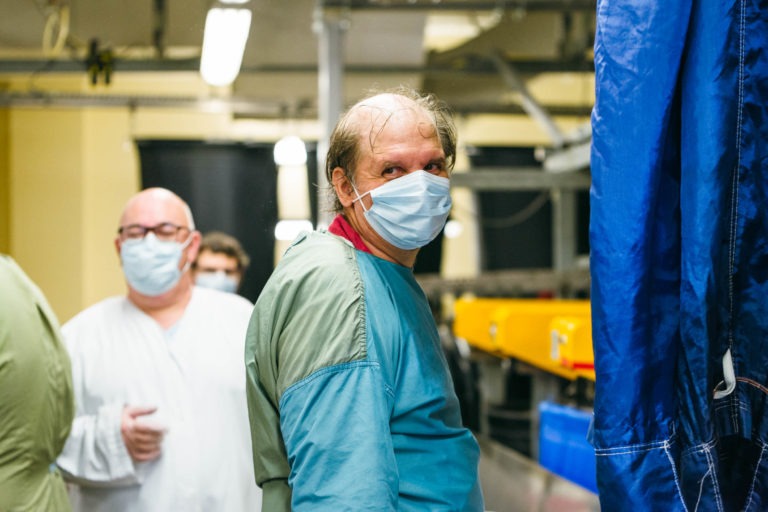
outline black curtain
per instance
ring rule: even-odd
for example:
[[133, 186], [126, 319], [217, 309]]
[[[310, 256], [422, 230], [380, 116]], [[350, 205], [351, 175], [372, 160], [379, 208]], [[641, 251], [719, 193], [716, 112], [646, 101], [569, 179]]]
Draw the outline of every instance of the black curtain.
[[443, 243], [443, 231], [431, 242], [419, 251], [414, 267], [414, 274], [436, 274], [440, 272]]
[[211, 143], [203, 141], [142, 140], [137, 142], [140, 157], [142, 188], [163, 187], [173, 191], [188, 203], [193, 213], [197, 229], [203, 233], [213, 230], [223, 231], [237, 238], [251, 258], [251, 264], [244, 277], [240, 293], [251, 301], [255, 301], [273, 269], [275, 239], [274, 230], [277, 220], [277, 207], [276, 196], [277, 176], [272, 144], [251, 144], [232, 142]]
[[[488, 192], [478, 192], [479, 221], [483, 246], [482, 270], [495, 270], [533, 268], [552, 268], [552, 212], [550, 200], [541, 200], [542, 191], [510, 191]], [[501, 171], [516, 167], [532, 168], [542, 166], [534, 157], [534, 147], [477, 147], [469, 154], [471, 167], [497, 168]], [[577, 250], [579, 254], [589, 253], [588, 229], [589, 221], [589, 191], [578, 191], [577, 196]], [[524, 220], [517, 222], [518, 214], [536, 204], [541, 204]]]

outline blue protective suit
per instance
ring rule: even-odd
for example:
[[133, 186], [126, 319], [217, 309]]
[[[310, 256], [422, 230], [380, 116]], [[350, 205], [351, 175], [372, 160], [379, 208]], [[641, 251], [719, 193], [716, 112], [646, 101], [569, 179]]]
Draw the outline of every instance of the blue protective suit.
[[479, 448], [472, 434], [462, 426], [459, 407], [430, 308], [411, 270], [355, 249], [348, 241], [327, 233], [312, 233], [301, 236], [286, 253], [260, 295], [253, 312], [246, 343], [247, 388], [257, 483], [263, 488], [263, 509], [272, 511], [356, 511], [360, 510], [403, 511], [482, 511], [483, 505], [478, 479]]
[[768, 175], [768, 1], [731, 1], [599, 0], [595, 56], [597, 97], [593, 115], [591, 225], [592, 310], [596, 376], [595, 418], [592, 439], [597, 455], [597, 477], [603, 511], [768, 510], [768, 299]]

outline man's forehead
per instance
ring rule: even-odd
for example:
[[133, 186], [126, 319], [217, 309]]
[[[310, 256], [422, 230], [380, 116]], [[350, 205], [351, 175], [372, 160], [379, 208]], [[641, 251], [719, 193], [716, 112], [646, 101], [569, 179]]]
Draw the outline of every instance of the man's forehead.
[[198, 264], [217, 265], [224, 267], [233, 266], [238, 266], [237, 258], [228, 254], [221, 252], [216, 252], [209, 249], [203, 249], [198, 256]]
[[381, 129], [384, 125], [392, 123], [423, 123], [432, 124], [431, 118], [423, 108], [411, 99], [395, 95], [379, 95], [360, 103], [354, 108], [356, 120], [363, 128], [366, 124], [373, 129]]
[[357, 124], [357, 130], [362, 141], [367, 143], [362, 144], [361, 150], [375, 152], [379, 142], [404, 137], [408, 138], [417, 134], [425, 139], [437, 138], [437, 130], [430, 116], [420, 107], [420, 106], [413, 104], [394, 109], [382, 109], [375, 106], [361, 105], [355, 120]]
[[135, 223], [144, 224], [148, 223], [155, 224], [164, 222], [168, 222], [182, 225], [186, 224], [184, 208], [181, 202], [172, 196], [142, 195], [138, 195], [127, 204], [122, 216], [122, 225]]

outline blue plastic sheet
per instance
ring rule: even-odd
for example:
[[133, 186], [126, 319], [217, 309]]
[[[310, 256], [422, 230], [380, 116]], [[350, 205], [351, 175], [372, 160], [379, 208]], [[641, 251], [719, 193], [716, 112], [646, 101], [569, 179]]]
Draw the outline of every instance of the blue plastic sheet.
[[595, 48], [596, 102], [592, 118], [593, 136], [590, 238], [591, 252], [593, 335], [597, 381], [592, 441], [597, 458], [597, 481], [603, 511], [664, 510], [768, 510], [768, 344], [768, 211], [768, 1], [723, 1], [599, 0]]

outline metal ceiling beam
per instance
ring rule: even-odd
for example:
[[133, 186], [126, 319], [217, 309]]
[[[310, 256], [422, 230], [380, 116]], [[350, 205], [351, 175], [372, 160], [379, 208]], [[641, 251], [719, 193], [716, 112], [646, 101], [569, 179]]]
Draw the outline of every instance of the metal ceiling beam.
[[[463, 103], [459, 100], [454, 101], [446, 96], [442, 97], [449, 102], [454, 113], [462, 115], [481, 114], [520, 115], [528, 115], [528, 112], [521, 106], [517, 104], [488, 104], [476, 102], [474, 103]], [[592, 105], [546, 105], [546, 109], [550, 116], [557, 117], [583, 117], [587, 118], [591, 115], [592, 109]]]
[[514, 0], [492, 1], [444, 0], [436, 2], [429, 0], [390, 0], [385, 2], [365, 0], [325, 0], [320, 3], [325, 8], [334, 8], [354, 10], [398, 10], [411, 11], [415, 10], [444, 11], [480, 11], [511, 10], [522, 9], [526, 11], [568, 11], [583, 10], [596, 11], [596, 0]]
[[558, 174], [548, 173], [540, 169], [533, 167], [531, 168], [516, 168], [507, 170], [495, 168], [475, 168], [467, 172], [453, 172], [451, 176], [451, 183], [453, 187], [469, 188], [475, 191], [522, 191], [555, 189], [568, 190], [584, 190], [590, 188], [591, 178], [589, 172], [578, 172]]
[[317, 227], [325, 228], [331, 224], [333, 206], [330, 201], [327, 192], [328, 182], [325, 171], [326, 167], [325, 156], [329, 147], [331, 135], [337, 120], [343, 111], [344, 63], [344, 46], [346, 21], [343, 16], [334, 15], [319, 9], [315, 11], [314, 21], [318, 39], [318, 96], [317, 103], [321, 132], [317, 153], [318, 170], [317, 175]]
[[[124, 106], [150, 108], [190, 108], [210, 111], [219, 108], [226, 108], [235, 116], [239, 118], [268, 119], [285, 119], [285, 103], [278, 100], [273, 101], [257, 98], [249, 98], [244, 96], [227, 99], [202, 99], [194, 97], [131, 95], [79, 94], [59, 94], [32, 91], [25, 93], [0, 93], [0, 106], [53, 106], [79, 108], [86, 107], [105, 107]], [[456, 115], [486, 114], [515, 115], [526, 115], [525, 111], [518, 105], [450, 104]], [[586, 117], [590, 115], [591, 106], [548, 106], [550, 115], [568, 117]], [[304, 119], [317, 119], [319, 114], [315, 105], [302, 108], [296, 115]]]
[[560, 296], [568, 296], [575, 291], [589, 290], [590, 284], [590, 276], [589, 269], [576, 269], [572, 268], [564, 271], [555, 271], [551, 269], [533, 269], [519, 270], [485, 271], [476, 277], [468, 278], [448, 279], [438, 274], [421, 274], [416, 276], [417, 281], [428, 296], [438, 298], [447, 293], [459, 296], [465, 293], [472, 293], [478, 296], [495, 297], [504, 297], [515, 296], [525, 292], [535, 293], [545, 290], [553, 290]]
[[[348, 64], [344, 65], [344, 72], [351, 74], [409, 74], [413, 73], [439, 75], [443, 74], [450, 75], [462, 74], [471, 75], [498, 75], [498, 70], [490, 60], [478, 57], [465, 59], [459, 64], [416, 66], [390, 65], [366, 65]], [[0, 73], [63, 73], [86, 72], [85, 60], [0, 59]], [[116, 72], [178, 72], [199, 70], [199, 58], [169, 59], [127, 59], [115, 58], [113, 66]], [[519, 74], [534, 74], [552, 72], [594, 72], [594, 64], [592, 60], [540, 60], [528, 61], [523, 60], [512, 62]], [[241, 74], [279, 73], [316, 73], [319, 67], [315, 64], [283, 65], [271, 65], [250, 66], [246, 65], [241, 68]]]
[[565, 137], [546, 108], [541, 105], [530, 93], [524, 82], [520, 77], [518, 71], [510, 64], [504, 60], [500, 52], [494, 52], [491, 57], [503, 79], [509, 88], [519, 93], [521, 100], [523, 109], [547, 132], [552, 141], [554, 147], [559, 148], [565, 144]]
[[[0, 59], [0, 73], [69, 73], [86, 72], [86, 66], [85, 59], [81, 60], [74, 59], [68, 60], [18, 59]], [[163, 72], [186, 71], [199, 71], [199, 58], [191, 59], [122, 59], [116, 58], [113, 62], [113, 67], [116, 71], [135, 72]]]
[[267, 119], [285, 119], [284, 103], [278, 101], [252, 100], [245, 98], [211, 98], [207, 99], [195, 97], [165, 96], [110, 95], [98, 94], [60, 94], [41, 92], [29, 92], [27, 93], [0, 93], [0, 106], [52, 106], [68, 108], [101, 107], [164, 108], [180, 108], [212, 112], [225, 110], [241, 117], [247, 117]]

